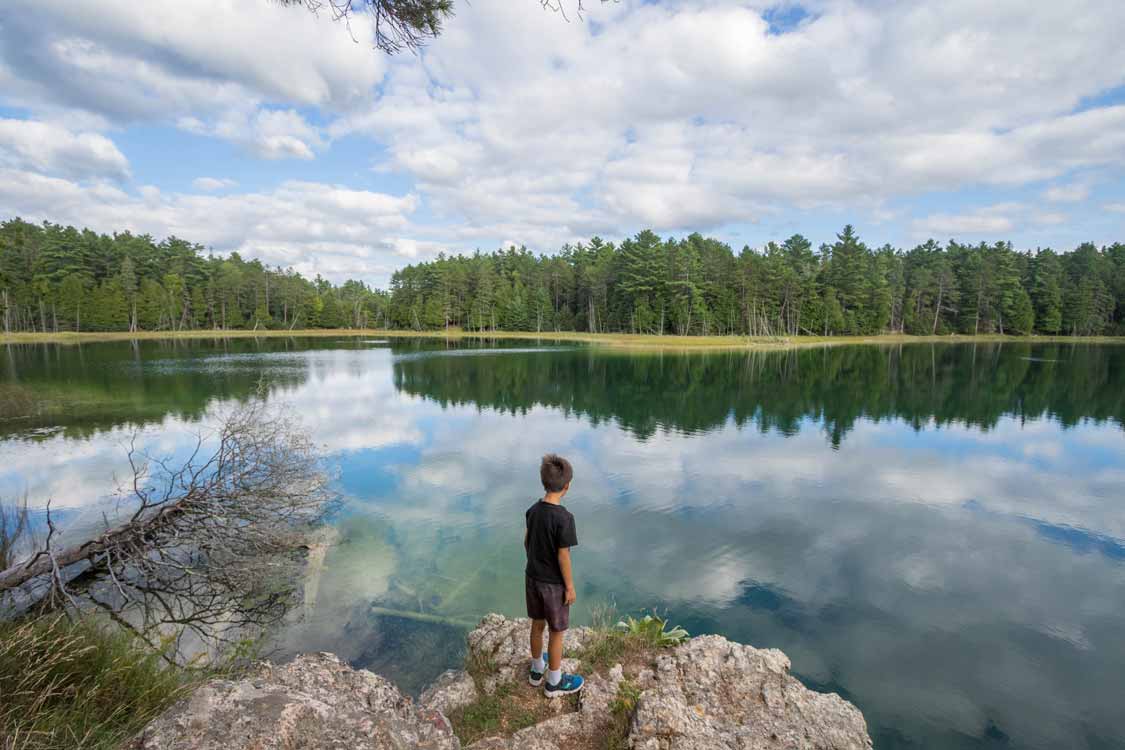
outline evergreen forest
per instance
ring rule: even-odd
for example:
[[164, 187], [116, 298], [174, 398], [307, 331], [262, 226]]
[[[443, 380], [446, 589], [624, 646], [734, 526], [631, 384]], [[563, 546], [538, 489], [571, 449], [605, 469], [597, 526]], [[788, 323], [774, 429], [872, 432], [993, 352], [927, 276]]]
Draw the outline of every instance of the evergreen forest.
[[694, 233], [682, 239], [662, 238], [648, 229], [615, 245], [596, 238], [541, 255], [519, 247], [469, 255], [438, 255], [434, 260], [407, 265], [394, 273], [386, 290], [353, 279], [336, 286], [323, 278], [308, 279], [290, 269], [272, 268], [234, 253], [221, 257], [190, 241], [121, 232], [110, 235], [49, 223], [38, 225], [15, 218], [0, 225], [0, 314], [5, 332], [230, 330], [235, 329], [379, 328], [432, 330], [455, 326], [474, 331], [567, 331], [693, 335], [754, 335], [758, 336], [910, 334], [1125, 335], [1125, 245], [1083, 245], [1063, 253], [1052, 249], [1018, 250], [1008, 242], [969, 244], [929, 241], [906, 251], [889, 246], [868, 247], [849, 224], [830, 243], [816, 247], [802, 235], [737, 252], [726, 243]]

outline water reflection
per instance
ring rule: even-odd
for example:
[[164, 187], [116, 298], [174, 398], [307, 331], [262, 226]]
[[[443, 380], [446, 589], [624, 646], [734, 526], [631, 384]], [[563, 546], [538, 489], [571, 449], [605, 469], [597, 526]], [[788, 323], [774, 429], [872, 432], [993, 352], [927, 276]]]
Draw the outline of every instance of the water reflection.
[[858, 702], [880, 747], [1105, 747], [1125, 744], [1117, 717], [1124, 670], [1125, 516], [1118, 498], [1125, 483], [1125, 347], [1078, 346], [845, 348], [774, 354], [630, 355], [577, 348], [530, 353], [503, 349], [455, 357], [429, 343], [296, 342], [248, 349], [114, 350], [85, 347], [80, 367], [59, 351], [18, 362], [21, 381], [111, 400], [115, 408], [54, 418], [64, 432], [32, 439], [14, 429], [0, 446], [0, 494], [24, 482], [35, 501], [66, 493], [76, 508], [101, 492], [97, 481], [118, 459], [122, 436], [147, 419], [145, 438], [172, 451], [217, 403], [250, 393], [262, 375], [310, 426], [338, 464], [348, 503], [336, 521], [340, 542], [330, 553], [309, 613], [277, 638], [282, 652], [328, 648], [416, 689], [459, 657], [464, 624], [491, 610], [521, 615], [522, 510], [538, 492], [535, 470], [540, 454], [553, 449], [572, 457], [577, 477], [568, 503], [578, 519], [581, 544], [575, 553], [581, 621], [594, 603], [613, 599], [623, 611], [660, 606], [694, 632], [710, 631], [787, 651], [803, 680]]
[[733, 424], [792, 434], [809, 418], [822, 426], [836, 447], [859, 420], [901, 419], [917, 429], [958, 424], [990, 429], [1005, 415], [1023, 420], [1049, 416], [1066, 427], [1088, 419], [1125, 425], [1125, 346], [948, 345], [935, 344], [889, 347], [848, 347], [780, 352], [736, 352], [704, 354], [631, 353], [594, 351], [543, 354], [534, 358], [492, 356], [463, 362], [440, 356], [397, 358], [395, 365], [396, 384], [405, 391], [422, 395], [444, 404], [472, 404], [514, 413], [537, 404], [583, 415], [596, 424], [611, 420], [642, 440], [665, 428], [691, 434]]

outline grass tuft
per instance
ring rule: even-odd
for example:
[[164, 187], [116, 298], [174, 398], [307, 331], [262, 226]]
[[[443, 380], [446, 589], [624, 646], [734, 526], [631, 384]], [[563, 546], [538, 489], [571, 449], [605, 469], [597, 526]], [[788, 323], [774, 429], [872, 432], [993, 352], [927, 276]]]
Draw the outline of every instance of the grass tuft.
[[43, 397], [30, 388], [15, 383], [0, 383], [0, 421], [23, 420], [33, 419], [43, 416], [49, 411], [55, 412], [59, 411], [59, 406], [51, 404], [49, 400]]
[[466, 746], [486, 737], [500, 735], [509, 736], [550, 716], [549, 707], [546, 703], [547, 699], [540, 695], [529, 696], [520, 694], [528, 692], [511, 683], [499, 685], [491, 695], [482, 693], [476, 701], [455, 711], [448, 717], [458, 738]]
[[[465, 668], [476, 684], [479, 697], [473, 703], [453, 711], [447, 717], [463, 747], [482, 739], [493, 736], [510, 736], [523, 729], [560, 714], [560, 708], [544, 696], [541, 688], [532, 687], [520, 674], [515, 680], [497, 683], [493, 693], [487, 694], [484, 689], [486, 679], [497, 676], [498, 666], [490, 656], [473, 653], [468, 657]], [[562, 700], [561, 713], [572, 712], [578, 709], [578, 696], [566, 696]]]
[[71, 621], [61, 616], [0, 623], [0, 750], [108, 750], [121, 745], [206, 676], [203, 672], [168, 666], [159, 653], [121, 631], [111, 631], [90, 620]]
[[685, 641], [688, 637], [687, 631], [680, 627], [669, 627], [667, 619], [652, 615], [647, 615], [640, 619], [627, 617], [611, 628], [604, 623], [594, 627], [595, 633], [575, 655], [580, 661], [580, 669], [583, 673], [604, 672], [616, 664], [623, 664], [626, 674], [635, 673], [639, 667], [652, 665], [660, 649], [673, 647]]
[[606, 750], [628, 750], [628, 737], [631, 723], [641, 692], [639, 687], [632, 681], [625, 679], [619, 683], [617, 694], [610, 706], [611, 712], [610, 723], [606, 731]]

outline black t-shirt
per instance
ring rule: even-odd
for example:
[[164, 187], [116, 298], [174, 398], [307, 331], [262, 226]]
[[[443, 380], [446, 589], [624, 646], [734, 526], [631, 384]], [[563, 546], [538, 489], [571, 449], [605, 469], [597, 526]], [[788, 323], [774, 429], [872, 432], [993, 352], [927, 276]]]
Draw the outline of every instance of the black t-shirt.
[[525, 514], [527, 534], [527, 565], [525, 571], [527, 576], [537, 581], [561, 584], [565, 583], [558, 560], [558, 550], [578, 545], [573, 515], [562, 506], [540, 500], [530, 507]]

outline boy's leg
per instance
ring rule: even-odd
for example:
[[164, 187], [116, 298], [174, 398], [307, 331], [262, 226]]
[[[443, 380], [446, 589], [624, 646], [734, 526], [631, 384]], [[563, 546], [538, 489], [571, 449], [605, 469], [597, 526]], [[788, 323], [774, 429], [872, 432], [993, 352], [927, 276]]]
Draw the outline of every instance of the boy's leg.
[[552, 629], [549, 633], [548, 651], [549, 661], [549, 669], [552, 671], [557, 671], [561, 669], [561, 664], [565, 631], [557, 632]]
[[546, 626], [546, 620], [540, 619], [533, 619], [531, 624], [530, 635], [530, 651], [531, 659], [534, 660], [541, 658], [543, 651], [543, 631]]

